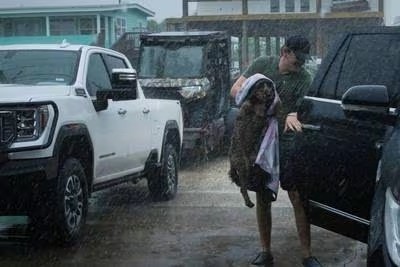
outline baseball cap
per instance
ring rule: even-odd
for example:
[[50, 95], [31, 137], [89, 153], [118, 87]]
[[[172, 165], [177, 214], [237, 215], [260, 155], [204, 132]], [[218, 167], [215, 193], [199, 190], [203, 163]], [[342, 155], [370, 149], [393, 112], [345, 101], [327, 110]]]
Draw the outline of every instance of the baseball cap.
[[295, 35], [287, 38], [284, 45], [295, 53], [296, 57], [299, 61], [304, 62], [308, 59], [310, 58], [310, 44], [308, 40], [303, 36], [299, 35]]

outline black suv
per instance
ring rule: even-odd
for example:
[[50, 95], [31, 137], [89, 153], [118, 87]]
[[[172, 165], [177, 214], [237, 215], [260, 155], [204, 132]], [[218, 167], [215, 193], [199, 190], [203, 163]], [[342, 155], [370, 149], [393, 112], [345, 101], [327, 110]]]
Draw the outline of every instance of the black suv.
[[300, 120], [303, 124], [303, 133], [297, 136], [296, 143], [297, 155], [301, 154], [294, 167], [297, 174], [307, 178], [307, 190], [309, 213], [311, 223], [355, 239], [368, 243], [368, 266], [400, 266], [400, 119], [399, 114], [400, 92], [400, 27], [377, 27], [344, 34], [331, 46], [319, 69], [308, 94], [304, 99], [298, 112]]

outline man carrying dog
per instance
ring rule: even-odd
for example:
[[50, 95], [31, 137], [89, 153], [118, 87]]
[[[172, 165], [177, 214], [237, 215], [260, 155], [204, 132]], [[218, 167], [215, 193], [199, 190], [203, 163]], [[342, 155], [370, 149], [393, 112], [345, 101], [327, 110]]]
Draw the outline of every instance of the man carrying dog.
[[[294, 210], [297, 230], [301, 246], [301, 251], [303, 258], [302, 264], [307, 267], [317, 267], [321, 266], [317, 259], [311, 255], [310, 225], [307, 219], [303, 201], [299, 192], [304, 183], [305, 177], [298, 177], [293, 173], [290, 172], [290, 168], [295, 134], [302, 131], [302, 126], [297, 117], [297, 108], [301, 100], [310, 86], [311, 80], [310, 74], [303, 67], [306, 60], [309, 56], [310, 48], [310, 44], [308, 40], [302, 36], [298, 35], [287, 38], [285, 43], [282, 47], [280, 53], [280, 57], [275, 57], [261, 56], [254, 61], [237, 80], [233, 85], [231, 89], [231, 94], [234, 98], [247, 78], [256, 73], [260, 73], [270, 78], [274, 81], [276, 88], [281, 100], [281, 106], [277, 116], [279, 125], [280, 173], [280, 181], [282, 189], [287, 190]], [[271, 252], [271, 222], [270, 203], [263, 192], [256, 192], [256, 208], [257, 220], [262, 250], [251, 263], [256, 265], [273, 266], [273, 258]]]

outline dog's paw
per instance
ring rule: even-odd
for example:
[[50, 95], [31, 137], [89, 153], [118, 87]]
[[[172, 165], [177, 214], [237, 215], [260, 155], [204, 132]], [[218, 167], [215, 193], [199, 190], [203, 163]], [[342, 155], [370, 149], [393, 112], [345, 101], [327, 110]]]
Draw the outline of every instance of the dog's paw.
[[249, 201], [245, 203], [247, 207], [252, 208], [255, 206], [253, 202]]

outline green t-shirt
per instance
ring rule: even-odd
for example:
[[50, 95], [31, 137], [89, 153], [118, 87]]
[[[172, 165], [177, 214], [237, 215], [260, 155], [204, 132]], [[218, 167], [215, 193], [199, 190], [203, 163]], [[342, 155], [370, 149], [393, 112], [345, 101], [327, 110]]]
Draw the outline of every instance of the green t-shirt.
[[303, 68], [297, 73], [280, 74], [278, 69], [279, 63], [279, 57], [274, 57], [260, 56], [244, 71], [243, 76], [247, 78], [256, 73], [260, 73], [273, 80], [282, 103], [278, 113], [278, 118], [280, 129], [284, 125], [287, 114], [297, 111], [298, 106], [306, 93], [311, 83], [311, 75]]

